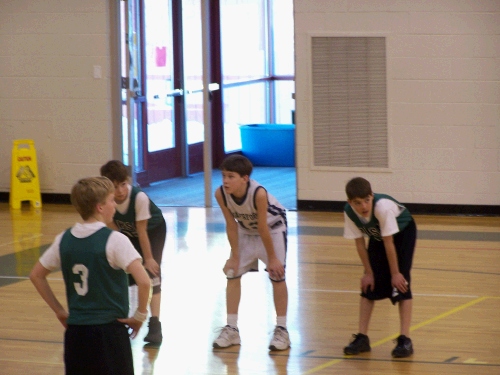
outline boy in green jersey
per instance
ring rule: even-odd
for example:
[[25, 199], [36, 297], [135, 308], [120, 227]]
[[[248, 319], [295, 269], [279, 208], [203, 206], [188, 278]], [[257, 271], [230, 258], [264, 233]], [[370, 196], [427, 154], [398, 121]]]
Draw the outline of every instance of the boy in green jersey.
[[[389, 298], [393, 304], [399, 303], [400, 327], [400, 335], [397, 339], [397, 344], [391, 355], [396, 358], [408, 357], [413, 354], [413, 345], [409, 337], [412, 307], [411, 279], [410, 275], [417, 234], [416, 226], [412, 216], [407, 209], [393, 198], [387, 195], [373, 193], [369, 182], [365, 178], [357, 177], [350, 180], [346, 185], [347, 203], [344, 209], [344, 237], [355, 240], [356, 248], [364, 269], [363, 275], [361, 279], [361, 294], [359, 314], [359, 333], [354, 335], [354, 340], [344, 348], [344, 354], [353, 355], [371, 350], [367, 333], [375, 301]], [[364, 236], [369, 238], [367, 248]]]
[[[30, 275], [32, 283], [66, 329], [64, 337], [64, 359], [66, 374], [89, 374], [98, 375], [119, 374], [134, 375], [133, 360], [129, 335], [134, 339], [147, 316], [147, 306], [151, 284], [150, 280], [143, 266], [141, 257], [125, 235], [107, 228], [106, 224], [112, 220], [115, 210], [114, 187], [111, 181], [104, 177], [93, 177], [80, 180], [72, 187], [71, 200], [84, 222], [77, 223], [71, 228], [59, 234], [35, 265]], [[47, 281], [47, 276], [58, 269], [62, 270], [66, 291], [68, 311], [62, 306]], [[128, 318], [129, 301], [127, 272], [133, 276], [138, 286], [138, 307], [133, 317]]]
[[[161, 293], [161, 265], [166, 236], [166, 223], [162, 212], [149, 198], [146, 193], [139, 188], [130, 184], [130, 177], [126, 166], [120, 160], [111, 160], [101, 167], [100, 171], [102, 176], [109, 178], [113, 182], [115, 189], [115, 201], [117, 205], [115, 214], [112, 221], [108, 226], [126, 235], [144, 259], [144, 266], [151, 278], [153, 287], [150, 308], [151, 315], [148, 325], [148, 333], [143, 340], [152, 345], [159, 345], [162, 341], [162, 329], [160, 319]], [[135, 285], [134, 279], [130, 277], [130, 285]]]

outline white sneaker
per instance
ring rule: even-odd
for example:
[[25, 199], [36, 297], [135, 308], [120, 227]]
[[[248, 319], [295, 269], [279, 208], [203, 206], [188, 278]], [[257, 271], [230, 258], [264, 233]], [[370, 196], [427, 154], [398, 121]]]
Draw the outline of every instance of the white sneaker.
[[214, 340], [213, 345], [214, 348], [225, 348], [234, 345], [239, 345], [241, 342], [238, 329], [228, 325], [224, 326], [221, 332], [216, 340]]
[[275, 331], [274, 329], [273, 337], [270, 343], [269, 348], [269, 349], [273, 351], [278, 350], [285, 350], [289, 348], [291, 343], [289, 336], [289, 334], [286, 328], [280, 326], [276, 326]]

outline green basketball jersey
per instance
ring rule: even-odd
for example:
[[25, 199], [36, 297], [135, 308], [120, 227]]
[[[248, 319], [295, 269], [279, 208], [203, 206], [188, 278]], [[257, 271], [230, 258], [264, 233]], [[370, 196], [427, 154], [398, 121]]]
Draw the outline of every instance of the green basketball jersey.
[[348, 216], [363, 233], [377, 240], [381, 241], [382, 239], [379, 222], [374, 213], [377, 202], [381, 199], [389, 199], [398, 205], [400, 209], [400, 215], [396, 217], [399, 230], [400, 233], [412, 220], [412, 216], [406, 207], [390, 196], [385, 194], [380, 194], [374, 193], [373, 206], [370, 220], [366, 223], [361, 220], [352, 208], [348, 202], [345, 206], [344, 210]]
[[72, 235], [70, 228], [63, 234], [60, 245], [61, 268], [63, 273], [69, 310], [68, 324], [81, 325], [94, 325], [110, 323], [119, 318], [127, 318], [129, 306], [128, 293], [128, 278], [126, 273], [121, 269], [116, 270], [111, 267], [106, 257], [106, 245], [112, 230], [104, 227], [88, 237], [84, 238], [78, 238]]
[[[141, 191], [139, 188], [134, 186], [131, 191], [130, 196], [130, 200], [128, 209], [126, 213], [122, 214], [116, 210], [114, 217], [114, 221], [119, 228], [122, 233], [126, 235], [130, 238], [137, 238], [138, 236], [135, 223], [136, 223], [136, 218], [135, 203], [137, 194]], [[152, 217], [148, 221], [148, 225], [147, 229], [149, 230], [153, 229], [157, 226], [164, 220], [162, 212], [150, 199], [150, 204], [149, 209]]]

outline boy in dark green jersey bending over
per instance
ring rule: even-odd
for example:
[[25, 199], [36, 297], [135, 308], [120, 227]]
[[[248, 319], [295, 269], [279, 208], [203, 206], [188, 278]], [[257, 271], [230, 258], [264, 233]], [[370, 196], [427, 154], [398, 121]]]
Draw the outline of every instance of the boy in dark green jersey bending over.
[[[397, 339], [397, 344], [392, 353], [393, 358], [401, 358], [411, 356], [413, 352], [412, 342], [409, 337], [412, 308], [411, 278], [410, 274], [416, 241], [417, 232], [415, 223], [409, 211], [393, 198], [387, 195], [373, 193], [369, 182], [365, 178], [357, 177], [350, 180], [346, 186], [347, 203], [344, 209], [344, 237], [355, 240], [356, 248], [364, 269], [363, 275], [361, 279], [361, 294], [359, 314], [359, 330], [358, 334], [353, 335], [354, 339], [344, 350], [344, 354], [353, 355], [371, 350], [367, 333], [375, 301], [389, 298], [393, 304], [398, 303], [400, 319], [400, 335]], [[367, 248], [364, 236], [369, 238]]]
[[[152, 280], [152, 295], [150, 303], [150, 311], [151, 315], [148, 325], [148, 333], [143, 340], [152, 345], [160, 345], [163, 337], [160, 319], [161, 293], [161, 265], [166, 236], [166, 223], [162, 212], [149, 198], [146, 193], [139, 188], [130, 184], [130, 177], [126, 166], [120, 160], [111, 160], [101, 167], [100, 171], [102, 176], [109, 178], [113, 182], [115, 189], [115, 201], [117, 205], [113, 220], [108, 226], [126, 235], [144, 259], [144, 266]], [[130, 277], [130, 284], [135, 285], [134, 279]]]

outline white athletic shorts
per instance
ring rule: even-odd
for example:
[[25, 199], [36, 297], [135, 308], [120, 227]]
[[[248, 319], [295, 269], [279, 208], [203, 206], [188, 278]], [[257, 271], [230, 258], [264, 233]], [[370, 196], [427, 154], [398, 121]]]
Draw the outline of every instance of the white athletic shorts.
[[[239, 251], [240, 263], [238, 271], [235, 275], [235, 278], [240, 276], [250, 271], [258, 271], [258, 260], [260, 259], [264, 264], [268, 265], [268, 257], [264, 245], [260, 236], [258, 235], [250, 235], [239, 232]], [[287, 231], [285, 227], [282, 231], [270, 232], [276, 256], [282, 263], [285, 267], [285, 272], [286, 274], [286, 262], [287, 240]], [[285, 279], [285, 275], [281, 280], [274, 280], [277, 281], [281, 281]]]

